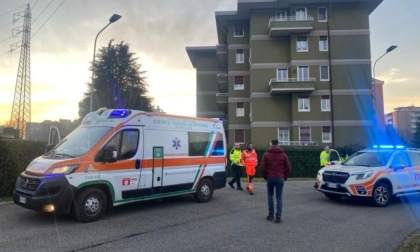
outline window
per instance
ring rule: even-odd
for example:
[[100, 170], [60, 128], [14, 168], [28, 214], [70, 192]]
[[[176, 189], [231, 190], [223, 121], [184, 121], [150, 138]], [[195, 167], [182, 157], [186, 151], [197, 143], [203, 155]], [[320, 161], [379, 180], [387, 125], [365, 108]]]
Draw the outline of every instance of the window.
[[318, 21], [321, 22], [326, 22], [327, 20], [327, 8], [323, 7], [319, 7], [321, 8], [318, 8]]
[[285, 11], [280, 11], [276, 12], [276, 20], [279, 21], [286, 21], [287, 19], [287, 12]]
[[326, 36], [320, 36], [319, 39], [319, 51], [328, 51], [328, 37]]
[[277, 69], [277, 81], [288, 81], [288, 70], [286, 69]]
[[297, 81], [309, 81], [309, 67], [307, 66], [298, 66], [297, 68], [298, 72]]
[[307, 36], [297, 36], [297, 45], [296, 43], [297, 52], [307, 52], [308, 50], [308, 40]]
[[244, 90], [244, 77], [242, 76], [235, 76], [234, 83], [234, 90]]
[[328, 96], [321, 96], [321, 111], [330, 111], [330, 97]]
[[244, 117], [245, 113], [244, 104], [243, 102], [238, 102], [236, 105], [236, 116], [239, 117]]
[[298, 99], [298, 111], [301, 112], [309, 112], [310, 110], [310, 103], [309, 96], [299, 96]]
[[245, 134], [244, 130], [240, 129], [241, 130], [234, 130], [234, 142], [237, 143], [245, 143]]
[[299, 127], [299, 141], [304, 143], [306, 142], [310, 142], [311, 140], [311, 131], [310, 127]]
[[123, 130], [125, 131], [121, 131], [112, 137], [103, 149], [106, 149], [106, 147], [111, 146], [115, 147], [117, 151], [117, 159], [120, 160], [132, 158], [136, 153], [137, 152], [139, 137], [139, 131], [135, 130]]
[[329, 81], [329, 66], [320, 66], [320, 80], [323, 81]]
[[290, 141], [289, 134], [289, 128], [278, 128], [278, 136], [279, 144], [282, 145], [287, 145], [291, 144], [288, 142]]
[[244, 63], [244, 50], [242, 49], [238, 49], [236, 52], [236, 63]]
[[235, 24], [234, 27], [234, 37], [243, 37], [244, 35], [244, 25], [242, 24]]
[[211, 155], [214, 156], [220, 156], [224, 155], [223, 136], [219, 132], [216, 136], [216, 144], [211, 146], [209, 140], [213, 139], [211, 138], [210, 133], [204, 132], [188, 132], [188, 150], [189, 156], [205, 156], [206, 152], [210, 146], [211, 150]]
[[306, 9], [307, 8], [296, 8], [296, 20], [307, 20]]
[[331, 143], [331, 127], [327, 126], [323, 126], [325, 127], [322, 127], [322, 142], [325, 143]]

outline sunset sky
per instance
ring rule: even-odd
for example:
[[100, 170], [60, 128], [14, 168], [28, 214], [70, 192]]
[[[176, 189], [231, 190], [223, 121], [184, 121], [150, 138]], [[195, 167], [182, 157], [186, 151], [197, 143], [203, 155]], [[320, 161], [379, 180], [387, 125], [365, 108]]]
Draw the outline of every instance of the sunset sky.
[[[110, 26], [98, 36], [97, 49], [107, 45], [112, 38], [117, 43], [123, 41], [129, 43], [131, 51], [135, 53], [142, 71], [146, 71], [149, 94], [154, 100], [154, 105], [159, 105], [166, 113], [195, 116], [195, 70], [192, 66], [185, 49], [189, 46], [215, 46], [217, 42], [215, 19], [215, 11], [231, 11], [237, 9], [237, 0], [126, 0], [122, 1], [108, 0], [0, 0], [0, 126], [10, 119], [20, 54], [20, 49], [15, 50], [13, 54], [8, 53], [11, 44], [22, 41], [20, 35], [12, 37], [12, 29], [22, 26], [23, 19], [19, 22], [13, 22], [13, 14], [24, 11], [28, 2], [32, 8], [31, 47], [31, 117], [33, 122], [41, 122], [45, 120], [78, 119], [78, 104], [87, 88], [91, 75], [89, 68], [92, 60], [95, 36], [107, 23], [112, 14], [120, 14], [122, 18]], [[420, 72], [420, 38], [419, 32], [420, 15], [412, 10], [420, 10], [420, 0], [384, 0], [370, 16], [371, 50], [372, 64], [393, 44], [399, 47], [381, 59], [376, 66], [376, 78], [384, 81], [384, 103], [386, 113], [397, 107], [408, 106], [420, 106], [420, 91], [418, 78], [415, 74]]]

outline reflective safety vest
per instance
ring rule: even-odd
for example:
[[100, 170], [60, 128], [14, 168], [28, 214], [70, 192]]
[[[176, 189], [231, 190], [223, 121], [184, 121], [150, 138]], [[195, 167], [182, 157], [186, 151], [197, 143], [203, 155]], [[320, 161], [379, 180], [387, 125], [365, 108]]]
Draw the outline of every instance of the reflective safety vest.
[[328, 161], [328, 153], [324, 150], [323, 150], [320, 155], [320, 166], [322, 167], [326, 165]]
[[238, 149], [234, 148], [230, 151], [230, 157], [231, 165], [236, 164], [234, 165], [243, 166], [241, 162], [241, 159], [242, 151]]

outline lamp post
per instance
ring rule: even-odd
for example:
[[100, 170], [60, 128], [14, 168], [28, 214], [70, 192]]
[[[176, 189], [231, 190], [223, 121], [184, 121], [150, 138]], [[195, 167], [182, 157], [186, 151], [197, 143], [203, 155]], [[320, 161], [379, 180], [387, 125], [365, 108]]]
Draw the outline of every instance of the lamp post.
[[374, 111], [374, 126], [373, 130], [375, 137], [375, 141], [377, 140], [376, 138], [377, 130], [379, 130], [375, 127], [377, 127], [377, 115], [376, 96], [376, 75], [375, 77], [376, 71], [376, 63], [383, 57], [390, 52], [397, 48], [397, 46], [393, 45], [389, 47], [384, 54], [379, 57], [374, 63], [373, 70], [373, 76], [372, 91], [372, 95]]
[[97, 39], [100, 33], [104, 30], [111, 24], [115, 22], [121, 18], [121, 16], [117, 14], [113, 14], [109, 20], [109, 22], [105, 27], [100, 30], [96, 36], [94, 44], [93, 60], [92, 67], [91, 89], [90, 92], [90, 107], [89, 112], [92, 112], [93, 102], [93, 95], [94, 89], [93, 85], [94, 81], [95, 65], [95, 61], [96, 45]]

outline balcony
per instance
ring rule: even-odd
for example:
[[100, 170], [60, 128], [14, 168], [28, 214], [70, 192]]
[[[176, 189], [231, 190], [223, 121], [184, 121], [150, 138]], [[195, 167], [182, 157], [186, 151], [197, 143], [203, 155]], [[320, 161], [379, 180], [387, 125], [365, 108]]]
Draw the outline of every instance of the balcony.
[[279, 145], [286, 146], [318, 146], [318, 143], [315, 141], [279, 141]]
[[223, 93], [227, 93], [228, 91], [228, 74], [226, 73], [218, 73], [217, 75], [217, 79], [219, 90], [219, 92]]
[[216, 95], [216, 99], [217, 105], [220, 111], [224, 111], [226, 114], [228, 102], [228, 94], [226, 93], [217, 93]]
[[228, 63], [228, 48], [226, 44], [219, 44], [216, 46], [216, 50], [219, 66], [222, 68], [226, 68]]
[[282, 18], [274, 17], [270, 18], [268, 26], [269, 32], [270, 37], [284, 36], [288, 36], [292, 34], [307, 34], [313, 30], [313, 17], [309, 16], [305, 18], [296, 18], [296, 16], [288, 16], [286, 17], [280, 17]]
[[278, 80], [277, 78], [272, 78], [269, 83], [270, 93], [272, 95], [289, 94], [293, 93], [306, 92], [311, 92], [315, 90], [315, 83], [316, 79], [314, 78], [299, 79], [295, 78], [291, 78]]

